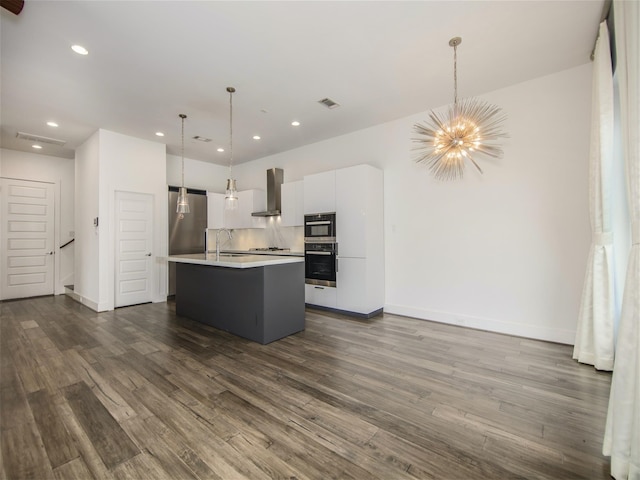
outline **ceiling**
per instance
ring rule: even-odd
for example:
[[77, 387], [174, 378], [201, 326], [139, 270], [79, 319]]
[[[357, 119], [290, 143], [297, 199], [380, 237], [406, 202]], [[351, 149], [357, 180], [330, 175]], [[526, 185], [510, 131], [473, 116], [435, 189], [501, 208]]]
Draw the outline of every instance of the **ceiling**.
[[[458, 84], [460, 96], [474, 96], [589, 62], [605, 0], [567, 1], [285, 1], [27, 1], [19, 16], [1, 9], [1, 144], [4, 148], [34, 152], [33, 142], [16, 138], [17, 131], [66, 141], [62, 147], [43, 143], [39, 153], [73, 159], [75, 149], [99, 128], [165, 144], [169, 154], [180, 155], [180, 113], [186, 114], [184, 157], [225, 165], [229, 163], [229, 85], [237, 88], [233, 98], [233, 164], [242, 163], [451, 103], [453, 94], [453, 50], [448, 44], [450, 37], [462, 36], [462, 44], [458, 48]], [[328, 97], [341, 105], [329, 110], [317, 101]], [[83, 57], [71, 51], [72, 44], [83, 45], [90, 53]], [[47, 120], [59, 123], [57, 129], [46, 125]], [[209, 138], [211, 142], [195, 141], [194, 136]]]

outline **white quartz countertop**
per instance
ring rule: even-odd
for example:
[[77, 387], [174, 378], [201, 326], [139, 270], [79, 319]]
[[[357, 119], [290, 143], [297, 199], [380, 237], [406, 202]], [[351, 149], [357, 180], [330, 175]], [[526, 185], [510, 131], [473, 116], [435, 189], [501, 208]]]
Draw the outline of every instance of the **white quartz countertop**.
[[214, 253], [201, 254], [191, 254], [175, 255], [167, 257], [168, 261], [172, 262], [196, 264], [220, 267], [237, 268], [251, 268], [292, 263], [304, 263], [304, 257], [292, 256], [257, 255], [238, 253], [221, 253], [218, 261]]

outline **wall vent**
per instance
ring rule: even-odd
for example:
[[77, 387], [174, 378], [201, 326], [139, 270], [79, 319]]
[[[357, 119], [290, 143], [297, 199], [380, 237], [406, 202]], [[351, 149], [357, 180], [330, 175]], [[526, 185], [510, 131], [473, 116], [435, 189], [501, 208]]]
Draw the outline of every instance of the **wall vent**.
[[22, 140], [30, 141], [28, 142], [42, 143], [55, 145], [62, 146], [66, 144], [66, 141], [32, 134], [27, 133], [23, 132], [18, 132], [15, 137]]
[[203, 142], [211, 142], [212, 140], [212, 139], [204, 137], [197, 135], [193, 137], [191, 137], [195, 140]]
[[324, 99], [318, 101], [318, 103], [319, 103], [330, 109], [336, 108], [340, 106], [338, 103], [328, 98], [324, 98]]

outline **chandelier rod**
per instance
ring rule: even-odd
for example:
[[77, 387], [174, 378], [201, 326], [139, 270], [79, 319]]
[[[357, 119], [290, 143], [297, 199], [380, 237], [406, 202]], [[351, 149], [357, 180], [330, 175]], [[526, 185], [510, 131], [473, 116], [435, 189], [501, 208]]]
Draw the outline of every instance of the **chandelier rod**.
[[454, 37], [449, 41], [449, 45], [454, 48], [454, 107], [457, 106], [458, 100], [457, 75], [457, 46], [461, 44], [462, 40], [461, 37]]

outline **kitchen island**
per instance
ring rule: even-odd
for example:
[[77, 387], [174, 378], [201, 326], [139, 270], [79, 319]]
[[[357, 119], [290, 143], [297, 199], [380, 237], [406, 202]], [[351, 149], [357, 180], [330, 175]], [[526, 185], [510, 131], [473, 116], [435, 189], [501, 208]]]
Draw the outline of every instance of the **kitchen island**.
[[217, 261], [216, 254], [203, 254], [170, 255], [166, 260], [176, 263], [176, 313], [259, 343], [266, 344], [303, 330], [305, 326], [304, 258], [293, 256], [273, 256], [242, 254], [221, 254]]

